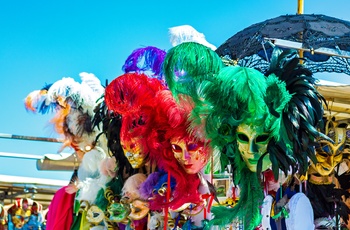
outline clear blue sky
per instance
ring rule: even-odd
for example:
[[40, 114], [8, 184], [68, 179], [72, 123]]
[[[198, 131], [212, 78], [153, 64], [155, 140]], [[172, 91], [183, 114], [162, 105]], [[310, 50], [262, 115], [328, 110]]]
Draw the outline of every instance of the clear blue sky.
[[[238, 0], [225, 1], [215, 0], [190, 1], [186, 0], [168, 1], [123, 1], [119, 0], [87, 1], [76, 0], [72, 1], [62, 0], [58, 1], [36, 0], [1, 0], [0, 5], [0, 88], [1, 107], [0, 120], [0, 133], [47, 137], [54, 137], [53, 131], [46, 127], [47, 123], [51, 116], [29, 113], [24, 109], [23, 100], [29, 92], [41, 88], [46, 83], [52, 83], [64, 77], [72, 77], [80, 82], [79, 72], [87, 72], [94, 73], [104, 84], [106, 80], [110, 81], [121, 74], [121, 67], [125, 59], [134, 49], [146, 46], [155, 46], [162, 49], [167, 50], [171, 47], [168, 36], [168, 28], [181, 25], [188, 24], [205, 34], [207, 40], [214, 45], [218, 46], [234, 34], [253, 24], [272, 18], [287, 14], [295, 14], [297, 10], [297, 0]], [[69, 180], [71, 173], [37, 171], [35, 161], [5, 158], [0, 157], [0, 174]], [[304, 0], [304, 14], [322, 14], [350, 21], [350, 0]], [[47, 153], [55, 153], [59, 146], [53, 143], [0, 139], [0, 152], [5, 152], [35, 154], [41, 156]], [[341, 82], [350, 83], [350, 78], [336, 78], [323, 77], [323, 79]]]

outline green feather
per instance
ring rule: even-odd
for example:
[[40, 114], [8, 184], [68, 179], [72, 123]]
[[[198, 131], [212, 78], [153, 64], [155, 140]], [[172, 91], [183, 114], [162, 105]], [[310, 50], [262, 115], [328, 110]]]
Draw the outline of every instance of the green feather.
[[214, 225], [222, 226], [226, 225], [230, 223], [238, 218], [243, 220], [245, 229], [252, 230], [259, 225], [261, 221], [260, 206], [262, 204], [263, 196], [263, 191], [262, 189], [256, 173], [252, 172], [245, 167], [240, 172], [242, 177], [239, 183], [240, 191], [240, 197], [238, 202], [233, 208], [229, 208], [220, 206], [216, 206], [212, 207], [211, 211], [214, 217], [209, 223], [211, 226]]
[[178, 94], [186, 94], [197, 98], [196, 90], [199, 83], [205, 80], [211, 80], [219, 70], [225, 66], [221, 59], [214, 51], [207, 47], [198, 43], [192, 42], [187, 42], [178, 45], [169, 50], [166, 55], [163, 65], [163, 69], [168, 87], [173, 92], [174, 97], [178, 99]]

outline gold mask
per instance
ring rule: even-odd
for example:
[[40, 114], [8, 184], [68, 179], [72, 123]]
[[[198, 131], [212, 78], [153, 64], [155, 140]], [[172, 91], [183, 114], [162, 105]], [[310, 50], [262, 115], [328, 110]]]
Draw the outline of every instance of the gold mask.
[[121, 139], [121, 143], [124, 153], [124, 154], [133, 168], [140, 168], [146, 164], [147, 162], [147, 160], [148, 154], [143, 152], [139, 143], [139, 139], [141, 138], [134, 138], [130, 141], [126, 141]]
[[326, 140], [318, 140], [319, 145], [316, 149], [316, 154], [317, 164], [311, 163], [309, 172], [315, 171], [322, 176], [328, 176], [332, 173], [334, 169], [342, 160], [346, 137], [346, 128], [347, 124], [343, 125], [342, 123], [338, 125], [331, 121], [327, 121], [327, 128], [325, 133], [334, 140], [334, 144]]

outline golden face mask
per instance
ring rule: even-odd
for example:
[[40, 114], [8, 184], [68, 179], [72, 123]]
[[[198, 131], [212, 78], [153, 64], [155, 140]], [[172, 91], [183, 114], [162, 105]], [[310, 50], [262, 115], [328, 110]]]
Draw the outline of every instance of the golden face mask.
[[334, 169], [342, 160], [346, 137], [346, 129], [344, 128], [332, 127], [331, 129], [327, 130], [327, 134], [334, 140], [334, 144], [326, 140], [318, 140], [319, 145], [316, 149], [316, 156], [317, 162], [316, 164], [312, 163], [309, 171], [313, 170], [322, 176], [328, 176], [332, 173]]
[[183, 141], [185, 140], [172, 139], [171, 141], [172, 153], [173, 151], [175, 157], [179, 163], [186, 173], [190, 174], [194, 174], [199, 172], [206, 164], [208, 162], [209, 156], [209, 147], [205, 147], [202, 143], [197, 143], [189, 141], [189, 142]]
[[[257, 168], [258, 161], [263, 154], [267, 152], [267, 146], [270, 139], [269, 134], [264, 132], [263, 127], [244, 124], [238, 126], [236, 134], [237, 138], [238, 148], [243, 159], [250, 171], [256, 172]], [[271, 166], [271, 162], [268, 154], [263, 157], [262, 171], [264, 171]]]
[[19, 229], [21, 229], [25, 223], [25, 218], [26, 214], [24, 210], [21, 208], [17, 208], [17, 209], [12, 217], [12, 221], [15, 227]]
[[130, 141], [126, 141], [121, 139], [121, 143], [124, 153], [124, 154], [133, 168], [140, 168], [146, 164], [147, 163], [148, 153], [144, 153], [140, 146], [140, 144], [138, 144], [139, 140], [139, 138], [135, 138]]

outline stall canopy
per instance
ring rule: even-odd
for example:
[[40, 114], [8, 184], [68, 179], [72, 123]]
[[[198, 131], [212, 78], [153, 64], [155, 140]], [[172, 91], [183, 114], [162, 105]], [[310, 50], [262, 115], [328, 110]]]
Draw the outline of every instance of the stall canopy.
[[338, 121], [343, 120], [350, 120], [350, 85], [341, 84], [333, 82], [325, 81], [320, 80], [317, 85], [317, 89], [320, 94], [324, 97], [327, 102], [327, 105], [324, 104], [325, 117], [334, 119]]

